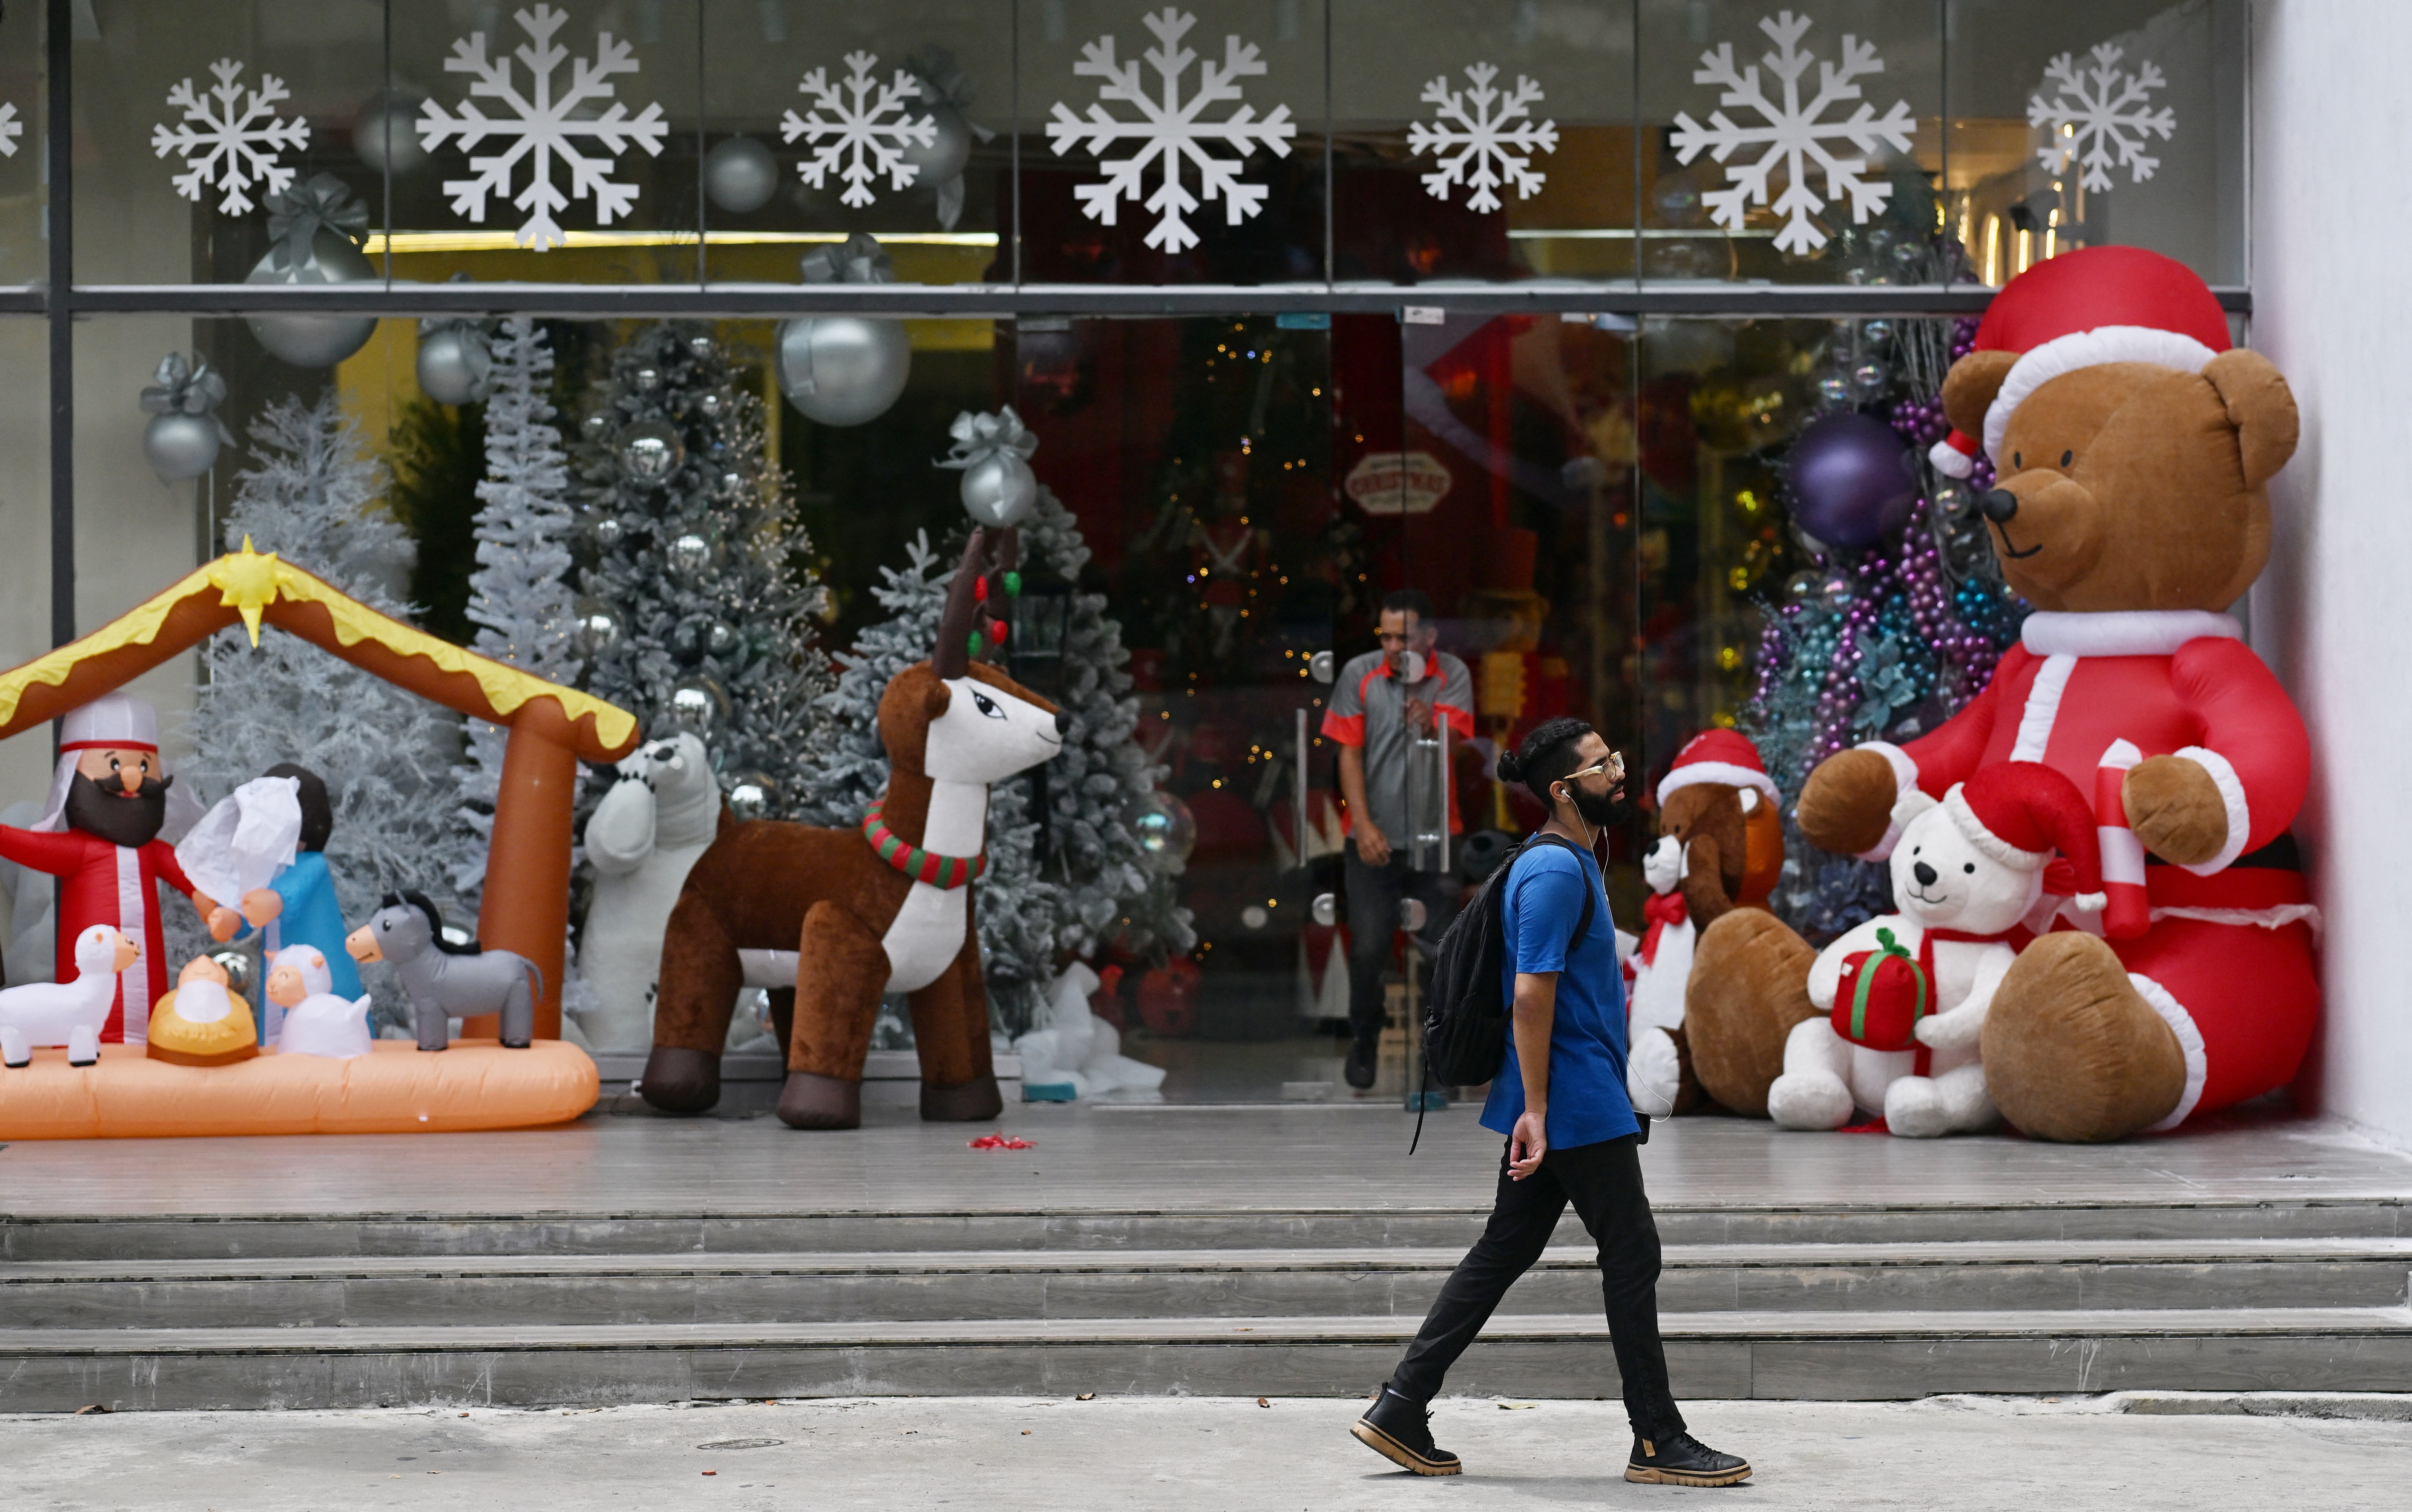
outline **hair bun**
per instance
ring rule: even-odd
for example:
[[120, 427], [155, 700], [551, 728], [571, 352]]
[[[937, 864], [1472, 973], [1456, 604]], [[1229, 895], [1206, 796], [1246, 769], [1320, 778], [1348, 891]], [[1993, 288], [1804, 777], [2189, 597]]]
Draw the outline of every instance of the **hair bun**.
[[1522, 785], [1525, 779], [1523, 764], [1514, 753], [1502, 753], [1498, 758], [1496, 768], [1499, 778], [1504, 782], [1512, 785]]

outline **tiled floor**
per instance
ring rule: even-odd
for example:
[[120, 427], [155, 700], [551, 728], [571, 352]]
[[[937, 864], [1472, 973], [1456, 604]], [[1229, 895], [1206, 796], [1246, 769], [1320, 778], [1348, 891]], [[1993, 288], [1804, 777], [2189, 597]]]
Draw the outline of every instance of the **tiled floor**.
[[[562, 1128], [501, 1134], [18, 1143], [0, 1148], [0, 1211], [20, 1214], [262, 1213], [750, 1213], [800, 1211], [1412, 1208], [1487, 1205], [1499, 1145], [1464, 1107], [1431, 1116], [1415, 1156], [1406, 1153], [1412, 1121], [1392, 1108], [1341, 1105], [1246, 1108], [1012, 1105], [1001, 1123], [1034, 1148], [981, 1152], [965, 1146], [984, 1127], [920, 1124], [909, 1109], [874, 1110], [875, 1125], [847, 1133], [798, 1134], [767, 1118], [687, 1120], [596, 1114]], [[2297, 1202], [2342, 1197], [2412, 1197], [2412, 1155], [2381, 1148], [2333, 1126], [2261, 1114], [2109, 1147], [2066, 1147], [1991, 1136], [1922, 1143], [1874, 1135], [1784, 1134], [1762, 1123], [1719, 1118], [1660, 1123], [1644, 1156], [1654, 1198], [1662, 1209], [1881, 1204]]]

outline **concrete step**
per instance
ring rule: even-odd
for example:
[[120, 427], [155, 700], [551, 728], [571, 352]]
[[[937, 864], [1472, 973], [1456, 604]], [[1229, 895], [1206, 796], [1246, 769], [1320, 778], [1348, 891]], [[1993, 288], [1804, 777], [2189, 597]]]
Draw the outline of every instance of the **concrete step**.
[[[968, 1319], [1013, 1321], [1150, 1317], [1420, 1316], [1463, 1250], [1454, 1246], [1142, 1251], [963, 1251], [651, 1255], [357, 1256], [330, 1259], [138, 1259], [0, 1266], [0, 1345], [24, 1329], [307, 1329], [394, 1327], [780, 1325]], [[2384, 1307], [2405, 1303], [2412, 1239], [2201, 1239], [2175, 1240], [1673, 1245], [1665, 1249], [1660, 1307], [1685, 1314], [2243, 1307]], [[1502, 1310], [1510, 1315], [1572, 1314], [1596, 1308], [1599, 1282], [1588, 1247], [1554, 1247], [1510, 1293]]]
[[[173, 1408], [343, 1407], [409, 1403], [554, 1404], [860, 1394], [993, 1393], [1361, 1394], [1389, 1372], [1414, 1321], [1389, 1315], [780, 1324], [137, 1329], [14, 1329], [0, 1338], [0, 1411]], [[1684, 1398], [1873, 1399], [1955, 1392], [2083, 1392], [2120, 1389], [2412, 1390], [2412, 1311], [2403, 1308], [1669, 1313], [1661, 1315], [1673, 1383]], [[1451, 1375], [1452, 1391], [1541, 1396], [1614, 1396], [1615, 1370], [1604, 1326], [1596, 1314], [1500, 1315]]]
[[[1335, 1247], [1464, 1247], [1478, 1234], [1487, 1210], [1466, 1204], [1341, 1209], [1245, 1208], [904, 1210], [874, 1209], [743, 1213], [600, 1211], [503, 1216], [487, 1213], [231, 1213], [187, 1216], [0, 1214], [0, 1261], [415, 1255], [450, 1257], [526, 1255], [780, 1255], [811, 1252], [1226, 1250]], [[2412, 1204], [2397, 1196], [2299, 1201], [2023, 1202], [1769, 1206], [1669, 1203], [1655, 1208], [1661, 1238], [1668, 1244], [1835, 1243], [2229, 1239], [2412, 1238]], [[1568, 1246], [1584, 1241], [1580, 1226], [1569, 1214], [1556, 1239]]]

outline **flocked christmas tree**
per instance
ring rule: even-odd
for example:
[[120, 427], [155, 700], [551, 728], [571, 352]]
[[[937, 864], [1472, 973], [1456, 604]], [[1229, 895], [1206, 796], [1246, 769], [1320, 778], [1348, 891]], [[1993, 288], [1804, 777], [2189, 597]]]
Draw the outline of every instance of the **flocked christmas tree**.
[[790, 484], [768, 456], [762, 405], [712, 336], [699, 324], [673, 322], [649, 328], [616, 353], [600, 405], [585, 419], [576, 461], [577, 493], [594, 559], [582, 573], [578, 619], [590, 691], [636, 713], [646, 730], [694, 728], [711, 747], [723, 786], [758, 785], [771, 816], [789, 815], [804, 787], [800, 762], [816, 699], [831, 686], [825, 657], [816, 646], [812, 618], [826, 597], [802, 565], [809, 542], [793, 518]]
[[[565, 685], [576, 683], [582, 663], [572, 642], [571, 541], [576, 521], [568, 497], [567, 462], [548, 394], [554, 362], [543, 330], [531, 319], [521, 316], [506, 322], [493, 343], [492, 388], [485, 413], [486, 477], [476, 488], [480, 504], [474, 526], [477, 566], [471, 576], [468, 618], [478, 626], [470, 647], [484, 655]], [[508, 730], [474, 718], [466, 723], [467, 761], [456, 769], [456, 841], [451, 854], [449, 881], [463, 902], [475, 902], [481, 888]]]
[[1107, 596], [1078, 588], [1090, 556], [1076, 518], [1051, 491], [1041, 487], [1033, 516], [1020, 529], [1023, 563], [1072, 586], [1061, 645], [1059, 702], [1073, 717], [1063, 752], [1047, 766], [1043, 787], [1048, 799], [1047, 861], [1040, 874], [1057, 886], [1055, 946], [1061, 952], [1090, 959], [1110, 943], [1141, 957], [1184, 953], [1196, 943], [1187, 911], [1176, 904], [1173, 879], [1151, 866], [1128, 815], [1153, 793], [1162, 774], [1135, 739], [1140, 712], [1119, 623], [1107, 613]]
[[[1757, 690], [1741, 721], [1784, 796], [1787, 859], [1772, 906], [1813, 942], [1821, 944], [1891, 904], [1885, 867], [1829, 854], [1811, 844], [1789, 816], [1810, 771], [1826, 757], [1866, 740], [1910, 741], [1934, 728], [1985, 687], [2002, 651], [2016, 638], [2026, 609], [2005, 586], [1976, 502], [1992, 478], [1982, 457], [1976, 476], [1957, 482], [1934, 475], [1924, 452], [1947, 429], [1938, 395], [1949, 364], [1970, 348], [1975, 321], [1872, 319], [1839, 323], [1830, 338], [1820, 396], [1829, 414], [1854, 409], [1887, 420], [1915, 459], [1920, 486], [1905, 521], [1857, 550], [1834, 547], [1802, 534], [1815, 566], [1793, 575], [1783, 600], [1767, 605], [1755, 668]], [[1854, 282], [1951, 283], [1963, 276], [1962, 250], [1950, 238], [1912, 236], [1904, 226], [1842, 233], [1834, 251]], [[1917, 215], [1924, 182], [1909, 174], [1896, 191]], [[1803, 501], [1793, 492], [1787, 498], [1798, 519]]]
[[[216, 800], [279, 762], [296, 762], [318, 773], [328, 785], [335, 819], [326, 852], [346, 918], [365, 918], [387, 889], [423, 888], [446, 907], [449, 921], [468, 922], [437, 862], [449, 838], [453, 764], [460, 751], [460, 721], [449, 712], [271, 627], [255, 649], [240, 624], [211, 638], [203, 652], [206, 674], [189, 727], [196, 754], [181, 774], [206, 800]], [[412, 611], [397, 598], [413, 563], [410, 538], [383, 506], [384, 470], [364, 454], [360, 434], [331, 391], [310, 406], [289, 397], [273, 404], [250, 428], [257, 465], [239, 475], [235, 499], [224, 521], [224, 546], [275, 553], [376, 609], [405, 620]], [[400, 1013], [379, 991], [380, 1014]]]

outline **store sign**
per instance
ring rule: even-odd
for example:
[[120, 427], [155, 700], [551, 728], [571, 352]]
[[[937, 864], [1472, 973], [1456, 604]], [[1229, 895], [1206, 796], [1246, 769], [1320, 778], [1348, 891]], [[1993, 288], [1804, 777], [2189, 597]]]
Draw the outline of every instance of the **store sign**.
[[1452, 474], [1432, 454], [1421, 450], [1407, 452], [1377, 452], [1366, 454], [1347, 474], [1343, 486], [1348, 497], [1369, 515], [1418, 515], [1430, 512], [1446, 497], [1453, 483]]

